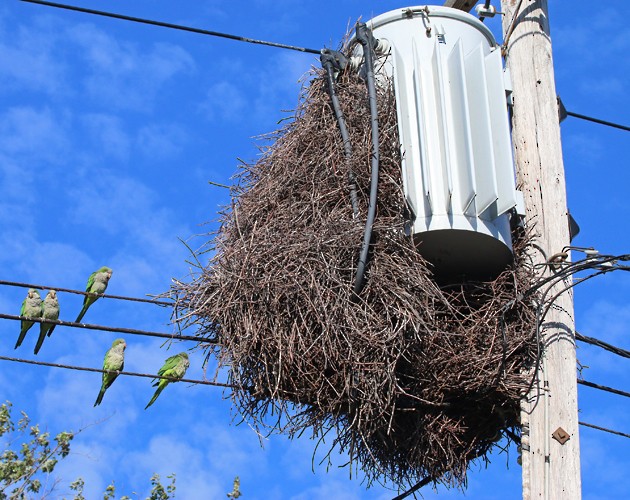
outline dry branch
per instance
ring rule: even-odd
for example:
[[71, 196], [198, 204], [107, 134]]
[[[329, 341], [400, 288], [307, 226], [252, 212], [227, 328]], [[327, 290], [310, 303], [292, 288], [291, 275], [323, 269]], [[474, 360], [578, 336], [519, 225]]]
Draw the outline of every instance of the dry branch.
[[200, 342], [217, 340], [218, 345], [206, 344], [207, 354], [230, 368], [229, 383], [240, 387], [231, 394], [236, 407], [252, 424], [297, 436], [309, 430], [316, 439], [334, 430], [332, 447], [340, 447], [364, 472], [368, 482], [387, 479], [401, 485], [429, 476], [448, 485], [464, 485], [470, 460], [487, 455], [503, 429], [518, 426], [519, 402], [530, 381], [526, 375], [538, 352], [534, 310], [518, 298], [534, 279], [524, 262], [524, 238], [515, 238], [515, 264], [491, 283], [467, 282], [438, 287], [412, 239], [405, 235], [406, 205], [402, 190], [395, 101], [390, 81], [379, 82], [381, 173], [376, 219], [366, 286], [358, 299], [352, 295], [352, 285], [364, 229], [370, 178], [370, 126], [365, 85], [355, 74], [342, 75], [338, 91], [354, 147], [351, 165], [357, 178], [360, 212], [355, 220], [348, 193], [348, 164], [321, 73], [307, 86], [293, 122], [268, 137], [272, 143], [256, 164], [243, 164], [233, 191], [233, 202], [221, 214], [219, 230], [209, 235], [211, 261], [189, 282], [176, 282], [177, 308], [182, 326], [196, 326]]

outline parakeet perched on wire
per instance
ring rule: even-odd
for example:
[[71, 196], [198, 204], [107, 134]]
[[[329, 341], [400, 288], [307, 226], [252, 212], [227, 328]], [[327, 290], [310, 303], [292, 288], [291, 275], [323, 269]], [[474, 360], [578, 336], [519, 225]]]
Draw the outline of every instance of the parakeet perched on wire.
[[103, 373], [102, 378], [102, 383], [100, 391], [94, 404], [95, 407], [100, 404], [107, 389], [111, 386], [118, 376], [118, 372], [123, 370], [124, 366], [124, 352], [126, 347], [126, 343], [124, 339], [119, 338], [114, 341], [110, 349], [106, 352], [103, 365], [103, 370], [110, 370], [115, 372], [113, 373]]
[[[42, 304], [42, 319], [58, 320], [60, 311], [56, 291], [51, 289], [46, 296]], [[41, 347], [46, 336], [51, 334], [56, 325], [49, 323], [42, 322], [40, 325], [40, 333], [34, 352], [37, 355]]]
[[[29, 289], [27, 295], [22, 304], [20, 312], [20, 316], [31, 318], [40, 318], [42, 315], [42, 301], [38, 291], [34, 289]], [[21, 322], [21, 328], [19, 336], [15, 346], [16, 349], [22, 344], [27, 332], [32, 326], [34, 322], [22, 319]]]
[[[110, 268], [104, 266], [90, 275], [86, 288], [86, 292], [93, 294], [103, 294], [107, 287], [113, 272]], [[100, 297], [92, 295], [86, 295], [83, 302], [83, 307], [76, 320], [77, 323], [81, 321], [88, 309]]]
[[[183, 352], [168, 358], [158, 372], [159, 376], [169, 377], [178, 380], [183, 378], [190, 364], [189, 361], [187, 352]], [[172, 380], [158, 379], [153, 383], [153, 387], [157, 386], [157, 390], [150, 401], [145, 408], [145, 410], [154, 403], [160, 394], [171, 381]]]

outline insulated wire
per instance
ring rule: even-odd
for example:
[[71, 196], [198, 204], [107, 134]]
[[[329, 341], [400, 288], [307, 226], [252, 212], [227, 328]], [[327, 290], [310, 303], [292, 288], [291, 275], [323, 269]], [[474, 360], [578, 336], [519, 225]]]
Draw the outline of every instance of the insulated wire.
[[19, 287], [26, 288], [31, 288], [41, 290], [54, 290], [58, 292], [64, 292], [82, 295], [98, 296], [98, 298], [104, 298], [139, 302], [148, 303], [165, 306], [173, 306], [174, 302], [162, 301], [158, 300], [132, 297], [103, 294], [96, 294], [84, 291], [43, 285], [0, 280], [0, 285]]
[[192, 336], [171, 334], [133, 329], [120, 327], [110, 327], [106, 326], [49, 319], [24, 317], [22, 316], [0, 313], [0, 319], [6, 319], [19, 321], [26, 320], [33, 322], [51, 324], [76, 328], [82, 328], [92, 330], [123, 333], [127, 334], [162, 338], [170, 340], [174, 340], [191, 341], [199, 343], [216, 344], [216, 341], [207, 338], [207, 340]]
[[265, 41], [224, 33], [197, 28], [141, 18], [114, 13], [74, 6], [41, 0], [20, 0], [25, 2], [90, 14], [145, 24], [190, 32], [212, 36], [225, 38], [238, 41], [269, 46], [297, 51], [305, 53], [320, 54], [320, 50], [313, 49], [278, 43]]
[[321, 58], [322, 64], [326, 71], [330, 98], [333, 109], [342, 138], [348, 178], [349, 183], [351, 204], [355, 219], [358, 214], [358, 205], [356, 185], [356, 177], [351, 167], [352, 151], [352, 146], [344, 116], [340, 106], [339, 100], [336, 91], [336, 86], [335, 82], [333, 64], [329, 56], [324, 48]]
[[170, 377], [162, 376], [154, 374], [144, 374], [142, 373], [100, 369], [70, 365], [23, 359], [4, 356], [0, 356], [0, 360], [14, 362], [58, 368], [81, 371], [105, 373], [115, 373], [121, 375], [141, 377], [155, 379], [164, 379], [173, 382], [182, 382], [194, 384], [215, 386], [235, 389], [239, 387], [230, 384], [194, 379], [177, 379]]
[[621, 357], [630, 358], [630, 350], [620, 348], [608, 343], [592, 337], [585, 336], [577, 332], [575, 334], [576, 340], [596, 346], [606, 350]]
[[598, 384], [584, 380], [578, 379], [578, 384], [582, 385], [607, 392], [626, 397], [630, 398], [630, 392], [625, 391]]
[[630, 131], [630, 126], [628, 126], [608, 121], [592, 117], [585, 115], [572, 112], [566, 111], [567, 116], [570, 116], [584, 120], [611, 127], [619, 129], [626, 131]]
[[509, 40], [516, 25], [517, 18], [521, 7], [524, 0], [520, 0], [516, 7], [514, 11], [513, 17], [510, 24], [505, 36], [502, 48], [503, 56], [506, 53], [508, 45]]
[[392, 500], [402, 500], [428, 484], [435, 479], [430, 476], [423, 479], [414, 486], [408, 490], [392, 498]]
[[579, 421], [578, 424], [587, 427], [617, 435], [628, 438], [630, 438], [630, 434], [625, 433], [618, 431], [617, 431], [585, 422]]
[[[539, 383], [538, 371], [540, 367], [540, 361], [541, 355], [539, 347], [540, 343], [540, 329], [546, 315], [558, 296], [577, 285], [596, 276], [617, 270], [629, 271], [630, 267], [616, 264], [617, 261], [630, 261], [630, 253], [617, 256], [609, 255], [601, 255], [584, 259], [565, 265], [561, 269], [550, 276], [539, 281], [523, 293], [521, 299], [526, 298], [548, 285], [541, 295], [536, 308], [536, 321], [537, 353], [531, 381], [523, 397], [531, 391], [535, 383]], [[565, 287], [559, 292], [553, 295], [551, 299], [546, 298], [555, 286], [565, 279], [579, 272], [595, 268], [597, 272], [576, 281]], [[510, 303], [502, 311], [501, 320], [509, 308]], [[551, 266], [548, 261], [540, 266]], [[601, 267], [607, 264], [611, 267]]]
[[367, 218], [364, 233], [363, 243], [356, 272], [354, 286], [354, 292], [357, 297], [364, 286], [365, 274], [372, 235], [372, 228], [375, 218], [378, 187], [379, 163], [379, 140], [378, 117], [373, 58], [372, 36], [366, 25], [358, 23], [356, 30], [356, 37], [363, 47], [364, 54], [371, 122], [372, 153], [370, 194]]
[[[147, 19], [104, 11], [97, 10], [42, 0], [20, 0], [24, 2], [95, 15], [145, 24], [190, 32], [250, 43], [263, 45], [297, 51], [305, 53], [320, 54], [320, 50], [279, 43], [266, 41], [225, 33], [198, 28]], [[620, 124], [604, 120], [573, 112], [567, 111], [567, 115], [581, 119], [627, 131], [630, 131], [630, 126]], [[509, 39], [515, 26], [515, 22], [521, 6], [523, 0], [521, 0], [516, 8], [513, 20], [506, 34], [504, 45], [505, 50]], [[488, 0], [485, 5], [488, 7], [490, 3]], [[485, 19], [481, 18], [482, 23]]]

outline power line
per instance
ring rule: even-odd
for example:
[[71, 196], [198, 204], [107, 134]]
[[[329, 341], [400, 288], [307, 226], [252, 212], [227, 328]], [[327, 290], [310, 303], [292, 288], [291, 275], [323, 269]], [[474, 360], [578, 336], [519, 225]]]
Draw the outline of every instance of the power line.
[[98, 298], [102, 298], [140, 302], [166, 306], [174, 306], [173, 302], [162, 301], [151, 299], [104, 294], [98, 294], [77, 290], [57, 287], [9, 281], [0, 280], [0, 285], [13, 286], [15, 287], [30, 288], [41, 290], [54, 290], [58, 292], [64, 292], [82, 295], [98, 296]]
[[237, 386], [223, 383], [194, 379], [177, 379], [170, 377], [162, 376], [154, 374], [146, 374], [135, 372], [131, 372], [111, 370], [107, 370], [71, 365], [53, 363], [2, 356], [0, 356], [0, 360], [36, 365], [73, 370], [104, 373], [117, 373], [121, 375], [141, 377], [155, 379], [164, 379], [173, 382], [182, 382], [201, 385], [215, 386], [234, 389], [238, 388]]
[[[322, 50], [308, 48], [285, 44], [254, 39], [237, 35], [159, 21], [152, 20], [110, 12], [97, 10], [42, 0], [20, 0], [24, 2], [79, 12], [145, 24], [218, 37], [250, 43], [320, 55]], [[630, 131], [630, 126], [620, 124], [564, 110], [564, 116], [570, 116], [627, 131]], [[522, 0], [520, 0], [519, 5], [516, 9], [512, 25], [506, 37], [504, 44], [505, 47], [513, 29]]]
[[591, 382], [584, 380], [578, 379], [578, 384], [604, 391], [630, 398], [630, 392], [628, 392], [613, 388], [606, 386], [601, 385]]
[[625, 433], [602, 427], [592, 424], [584, 422], [579, 421], [578, 423], [583, 426], [592, 428], [598, 430], [621, 436], [623, 437], [630, 438], [630, 434]]
[[557, 100], [559, 117], [559, 121], [562, 122], [567, 116], [571, 116], [576, 118], [585, 120], [619, 129], [626, 131], [630, 131], [630, 126], [623, 125], [605, 120], [600, 119], [577, 113], [572, 112], [567, 110], [563, 102], [559, 96], [557, 96]]
[[508, 29], [507, 28], [502, 47], [502, 53], [505, 57], [509, 40], [516, 25], [516, 23], [521, 7], [523, 0], [520, 0], [514, 11], [514, 13]]
[[616, 123], [584, 115], [576, 113], [570, 111], [566, 111], [567, 116], [570, 116], [584, 120], [600, 124], [619, 129], [626, 131], [630, 131], [630, 126], [623, 125]]
[[575, 334], [576, 340], [596, 346], [609, 351], [621, 357], [630, 358], [630, 351], [625, 349], [620, 348], [608, 343], [592, 337], [585, 336], [577, 332]]
[[197, 28], [169, 23], [102, 11], [41, 0], [20, 0], [24, 2], [36, 4], [68, 10], [107, 17], [162, 27], [229, 39], [244, 42], [263, 45], [320, 55], [320, 50], [306, 48], [290, 45], [260, 40], [224, 33]]
[[178, 340], [191, 341], [201, 343], [216, 344], [217, 342], [211, 339], [203, 339], [192, 336], [172, 334], [134, 329], [119, 327], [110, 327], [102, 325], [98, 325], [65, 321], [26, 317], [15, 315], [0, 313], [0, 319], [19, 320], [26, 320], [39, 323], [49, 323], [61, 326], [66, 326], [74, 328], [82, 328], [86, 329], [121, 333], [162, 338], [172, 340]]
[[431, 482], [434, 481], [434, 478], [430, 476], [424, 478], [410, 489], [396, 496], [391, 500], [401, 500], [406, 498]]

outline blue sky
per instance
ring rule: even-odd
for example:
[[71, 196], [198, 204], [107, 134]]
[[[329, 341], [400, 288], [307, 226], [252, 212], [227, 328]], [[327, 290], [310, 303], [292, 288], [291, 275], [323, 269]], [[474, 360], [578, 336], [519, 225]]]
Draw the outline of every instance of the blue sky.
[[[273, 130], [297, 103], [300, 77], [318, 61], [316, 56], [47, 8], [10, 0], [0, 5], [0, 279], [82, 289], [90, 272], [105, 264], [115, 269], [108, 293], [136, 296], [166, 291], [172, 277], [184, 278], [188, 275], [187, 251], [177, 238], [199, 247], [217, 209], [228, 200], [224, 189], [208, 185], [207, 180], [228, 184], [240, 159], [256, 159], [256, 136]], [[91, 407], [100, 386], [100, 375], [0, 362], [0, 400], [8, 400], [53, 432], [90, 426], [74, 441], [72, 454], [55, 471], [62, 480], [55, 494], [67, 494], [67, 484], [78, 476], [84, 477], [89, 498], [96, 498], [113, 478], [121, 494], [147, 495], [150, 474], [176, 472], [179, 498], [223, 498], [239, 474], [246, 499], [387, 499], [393, 491], [378, 485], [368, 490], [344, 468], [316, 466], [311, 470], [312, 441], [304, 438], [292, 442], [279, 435], [264, 439], [263, 449], [255, 432], [237, 419], [219, 388], [172, 384], [149, 411], [142, 410], [153, 392], [147, 379], [120, 377], [108, 392], [100, 408]], [[558, 92], [569, 110], [627, 124], [630, 120], [627, 84], [630, 71], [630, 4], [612, 1], [594, 8], [592, 1], [549, 2]], [[132, 2], [81, 0], [77, 5], [313, 48], [336, 47], [349, 23], [407, 5], [396, 2], [254, 0], [246, 2], [139, 0]], [[630, 253], [629, 134], [569, 117], [561, 126], [570, 210], [582, 228], [574, 243], [612, 254]], [[630, 276], [612, 274], [578, 287], [575, 292], [576, 324], [580, 332], [630, 349]], [[581, 434], [584, 499], [619, 498], [630, 489], [630, 440], [583, 428]], [[426, 490], [424, 498], [520, 499], [520, 469], [513, 449], [510, 455], [495, 453], [489, 465], [472, 469], [467, 492]], [[58, 327], [38, 356], [45, 361], [98, 367], [116, 334]], [[151, 305], [97, 301], [86, 317], [87, 322], [169, 332], [169, 312]], [[628, 399], [579, 387], [580, 420], [630, 432]], [[579, 343], [578, 357], [587, 380], [630, 390], [629, 361]], [[166, 353], [159, 340], [127, 337], [126, 370], [155, 373], [165, 357], [187, 346], [175, 346]], [[19, 352], [12, 349], [19, 330], [16, 322], [2, 321], [0, 355], [30, 358], [37, 335], [33, 328]], [[26, 290], [0, 287], [0, 312], [17, 314]], [[73, 319], [80, 308], [81, 297], [60, 293], [62, 319]], [[194, 353], [188, 377], [203, 377], [201, 353]], [[498, 33], [498, 21], [487, 22]]]

